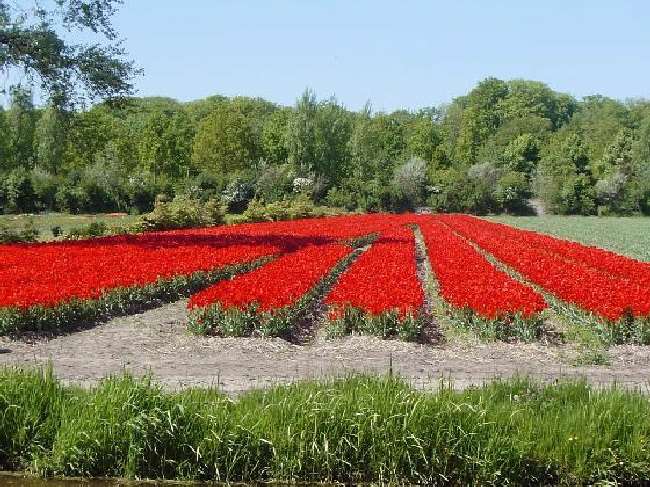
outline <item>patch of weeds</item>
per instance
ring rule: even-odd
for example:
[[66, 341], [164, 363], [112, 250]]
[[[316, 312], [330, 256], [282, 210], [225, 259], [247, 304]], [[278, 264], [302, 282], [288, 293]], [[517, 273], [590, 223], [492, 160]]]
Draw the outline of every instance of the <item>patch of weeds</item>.
[[604, 324], [595, 317], [573, 306], [567, 304], [552, 296], [546, 296], [552, 313], [564, 338], [567, 342], [575, 345], [576, 355], [571, 358], [571, 363], [578, 366], [583, 365], [607, 365], [609, 361], [607, 349], [611, 343], [608, 336], [602, 333]]
[[546, 385], [519, 377], [457, 391], [443, 385], [434, 393], [417, 391], [396, 376], [358, 376], [318, 382], [308, 381], [246, 392], [233, 401], [213, 389], [188, 389], [170, 393], [148, 378], [139, 379], [127, 375], [108, 378], [87, 390], [60, 384], [49, 371], [4, 369], [0, 374], [0, 469], [27, 470], [43, 476], [110, 477], [232, 483], [352, 484], [431, 485], [647, 485], [650, 475], [650, 402], [645, 394], [613, 387], [597, 389], [580, 380]]
[[629, 309], [628, 312], [616, 322], [610, 323], [606, 323], [611, 342], [618, 344], [624, 344], [646, 345], [650, 344], [650, 317], [635, 317]]
[[[67, 240], [78, 240], [94, 238], [105, 236], [108, 231], [108, 227], [106, 223], [102, 221], [95, 221], [85, 226], [75, 227], [71, 228], [67, 235], [63, 238]], [[57, 235], [54, 235], [54, 228], [53, 230], [53, 234], [56, 238]]]
[[577, 353], [574, 359], [573, 364], [577, 366], [605, 366], [610, 365], [611, 361], [607, 350], [599, 347], [591, 348], [587, 346], [579, 345], [577, 349]]
[[[245, 309], [234, 308], [226, 309], [217, 304], [206, 308], [198, 312], [190, 312], [187, 326], [189, 331], [194, 334], [205, 335], [217, 335], [227, 337], [232, 337], [251, 336], [255, 330], [260, 328], [261, 317], [256, 305], [251, 306]], [[214, 325], [218, 323], [218, 328]]]
[[37, 241], [40, 233], [38, 229], [35, 225], [34, 221], [31, 217], [25, 223], [22, 229], [12, 228], [0, 222], [0, 244], [27, 243], [32, 243]]
[[348, 241], [348, 245], [354, 248], [362, 248], [370, 245], [376, 241], [378, 237], [378, 233], [372, 233], [358, 237], [353, 238]]

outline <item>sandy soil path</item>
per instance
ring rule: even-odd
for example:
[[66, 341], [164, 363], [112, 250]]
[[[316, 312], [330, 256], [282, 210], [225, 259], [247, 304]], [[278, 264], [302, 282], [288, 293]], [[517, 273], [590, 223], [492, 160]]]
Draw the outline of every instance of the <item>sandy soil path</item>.
[[335, 340], [319, 338], [307, 345], [294, 345], [279, 339], [210, 338], [191, 336], [185, 330], [185, 300], [131, 316], [120, 317], [92, 328], [49, 339], [43, 338], [15, 340], [0, 336], [0, 365], [30, 365], [52, 363], [58, 377], [69, 383], [89, 385], [110, 374], [119, 374], [126, 370], [137, 375], [150, 373], [167, 388], [174, 389], [193, 386], [218, 386], [227, 393], [236, 393], [249, 389], [309, 378], [339, 376], [357, 372], [387, 373], [391, 356], [395, 373], [401, 374], [419, 388], [437, 388], [442, 378], [453, 381], [455, 387], [460, 388], [500, 377], [526, 375], [549, 381], [569, 377], [584, 377], [595, 385], [617, 383], [650, 391], [650, 347], [618, 346], [609, 350], [611, 362], [608, 366], [575, 367], [571, 365], [572, 350], [567, 346], [535, 344], [487, 344], [430, 346], [383, 340], [369, 337], [352, 337]]

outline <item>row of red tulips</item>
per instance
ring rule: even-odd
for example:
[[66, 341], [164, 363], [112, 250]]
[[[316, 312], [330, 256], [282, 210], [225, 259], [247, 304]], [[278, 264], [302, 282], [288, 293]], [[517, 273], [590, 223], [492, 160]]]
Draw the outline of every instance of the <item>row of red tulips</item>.
[[527, 279], [563, 300], [595, 313], [606, 319], [615, 321], [628, 314], [638, 317], [650, 316], [650, 289], [635, 281], [632, 276], [622, 276], [606, 270], [605, 256], [601, 256], [603, 262], [597, 266], [588, 264], [578, 259], [577, 254], [588, 255], [587, 248], [578, 244], [567, 243], [562, 248], [552, 245], [535, 245], [530, 242], [529, 233], [516, 230], [506, 230], [507, 227], [466, 215], [446, 215], [437, 218], [521, 274]]
[[[592, 246], [588, 246], [527, 230], [518, 229], [502, 224], [485, 222], [490, 231], [497, 233], [503, 237], [522, 242], [529, 246], [555, 253], [568, 260], [591, 267], [636, 283], [640, 286], [650, 288], [650, 263], [640, 261], [614, 253], [614, 252]], [[479, 220], [475, 218], [472, 222]]]
[[207, 272], [226, 266], [251, 261], [261, 257], [280, 253], [289, 242], [285, 243], [271, 240], [258, 239], [253, 236], [238, 233], [215, 235], [205, 232], [170, 232], [137, 236], [122, 236], [83, 241], [49, 244], [0, 246], [0, 307], [28, 308], [36, 305], [52, 307], [73, 299], [86, 300], [97, 299], [110, 290], [146, 286], [162, 281], [199, 272]]
[[397, 220], [394, 226], [380, 233], [378, 240], [366, 251], [343, 273], [338, 281], [325, 298], [325, 302], [328, 306], [331, 325], [338, 333], [367, 332], [384, 336], [400, 335], [405, 338], [417, 339], [421, 332], [424, 295], [422, 286], [418, 278], [415, 257], [415, 242], [413, 230], [404, 226], [405, 220]]
[[427, 250], [430, 263], [438, 282], [439, 291], [443, 298], [458, 309], [469, 308], [480, 316], [489, 319], [496, 319], [508, 316], [518, 316], [528, 318], [538, 313], [546, 308], [546, 303], [541, 295], [528, 286], [517, 281], [505, 273], [497, 269], [490, 263], [475, 249], [440, 221], [429, 218], [420, 220], [419, 224]]

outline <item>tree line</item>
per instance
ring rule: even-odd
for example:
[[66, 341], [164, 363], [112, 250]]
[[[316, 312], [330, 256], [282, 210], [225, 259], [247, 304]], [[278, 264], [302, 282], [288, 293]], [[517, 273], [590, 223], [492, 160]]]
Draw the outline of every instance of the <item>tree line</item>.
[[307, 89], [290, 108], [258, 98], [214, 96], [186, 103], [167, 98], [128, 98], [119, 103], [99, 103], [86, 110], [54, 103], [35, 108], [30, 91], [14, 87], [7, 108], [0, 111], [0, 210], [6, 213], [44, 211], [87, 212], [150, 211], [158, 195], [185, 195], [203, 199], [220, 197], [232, 212], [242, 212], [253, 198], [267, 204], [304, 193], [320, 204], [367, 211], [402, 211], [426, 204], [439, 211], [483, 213], [495, 212], [530, 213], [530, 199], [538, 198], [547, 211], [560, 214], [650, 214], [650, 101], [640, 100], [623, 102], [602, 96], [589, 96], [580, 100], [535, 81], [487, 78], [466, 94], [446, 105], [413, 111], [375, 112], [368, 103], [361, 111], [350, 111], [334, 98], [319, 100], [313, 91]]

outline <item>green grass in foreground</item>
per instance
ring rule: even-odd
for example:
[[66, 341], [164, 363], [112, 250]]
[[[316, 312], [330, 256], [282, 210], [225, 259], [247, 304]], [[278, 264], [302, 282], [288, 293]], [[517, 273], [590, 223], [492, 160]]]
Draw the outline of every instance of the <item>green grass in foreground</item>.
[[109, 227], [113, 226], [126, 225], [133, 223], [137, 220], [138, 216], [123, 214], [85, 214], [75, 215], [59, 213], [42, 213], [44, 214], [24, 215], [0, 215], [0, 225], [5, 225], [11, 229], [23, 229], [31, 220], [39, 232], [39, 240], [46, 241], [53, 240], [52, 227], [60, 227], [63, 233], [68, 234], [72, 228], [84, 227], [94, 222], [103, 222]]
[[537, 231], [580, 242], [588, 245], [592, 245], [607, 249], [645, 261], [650, 261], [650, 217], [612, 217], [578, 216], [559, 216], [553, 215], [526, 217], [508, 216], [503, 215], [490, 218], [491, 220], [503, 222], [513, 226]]
[[0, 373], [0, 469], [28, 469], [40, 474], [182, 479], [328, 481], [393, 481], [450, 484], [579, 484], [603, 481], [630, 483], [650, 480], [650, 401], [642, 394], [613, 389], [597, 391], [580, 382], [543, 386], [523, 379], [496, 383], [461, 393], [445, 388], [434, 394], [417, 392], [398, 379], [359, 377], [321, 383], [311, 382], [246, 393], [234, 401], [213, 390], [190, 390], [167, 394], [151, 382], [126, 376], [108, 379], [92, 390], [64, 387], [47, 372], [6, 369]]

